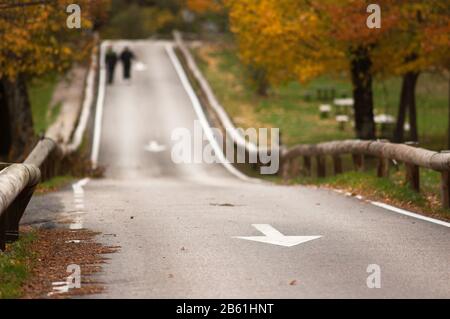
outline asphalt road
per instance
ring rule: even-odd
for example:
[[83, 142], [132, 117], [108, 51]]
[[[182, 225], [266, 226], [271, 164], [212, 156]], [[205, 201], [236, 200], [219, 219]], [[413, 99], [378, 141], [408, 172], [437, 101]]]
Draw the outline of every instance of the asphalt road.
[[[193, 130], [196, 113], [164, 48], [165, 42], [133, 42], [131, 47], [140, 62], [129, 85], [120, 79], [121, 69], [117, 71], [115, 84], [106, 88], [99, 162], [107, 168], [105, 179], [89, 181], [76, 201], [72, 189], [34, 198], [24, 221], [41, 218], [40, 222], [48, 222], [50, 216], [75, 219], [74, 228], [83, 227], [102, 232], [99, 238], [103, 243], [122, 247], [118, 253], [112, 255], [98, 278], [107, 288], [100, 298], [390, 298], [450, 298], [450, 228], [444, 226], [398, 214], [331, 191], [298, 186], [279, 186], [241, 181], [219, 164], [174, 164], [170, 157], [171, 131], [179, 126]], [[252, 224], [269, 224], [285, 235], [322, 237], [291, 247], [287, 247], [235, 238], [239, 236], [258, 236], [262, 235]], [[381, 288], [367, 288], [367, 267], [372, 264], [379, 265], [381, 273]], [[152, 141], [167, 148], [159, 152], [149, 152], [145, 147]], [[117, 43], [117, 50], [124, 43]]]

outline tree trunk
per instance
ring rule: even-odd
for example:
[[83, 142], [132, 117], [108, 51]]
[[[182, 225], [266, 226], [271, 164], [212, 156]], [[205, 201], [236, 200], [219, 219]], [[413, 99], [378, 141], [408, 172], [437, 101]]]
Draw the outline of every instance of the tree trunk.
[[404, 75], [402, 81], [402, 87], [401, 92], [400, 101], [397, 118], [396, 125], [394, 133], [394, 142], [399, 143], [405, 142], [404, 141], [404, 128], [406, 116], [406, 111], [407, 107], [406, 98], [405, 94], [406, 90], [405, 88], [407, 80], [406, 79], [406, 75]]
[[0, 91], [2, 96], [0, 108], [2, 115], [6, 113], [8, 123], [1, 126], [1, 134], [5, 133], [6, 137], [2, 144], [4, 148], [8, 147], [8, 158], [12, 161], [18, 161], [24, 158], [26, 154], [30, 151], [35, 138], [32, 117], [25, 76], [20, 75], [14, 80], [10, 80], [4, 79], [0, 80]]
[[408, 72], [403, 76], [400, 102], [399, 109], [396, 126], [394, 134], [394, 141], [398, 143], [404, 142], [404, 127], [406, 115], [406, 111], [408, 111], [409, 120], [410, 126], [410, 134], [409, 139], [412, 141], [417, 141], [418, 139], [417, 121], [415, 92], [418, 78], [420, 73], [416, 72]]
[[375, 139], [375, 126], [373, 112], [373, 102], [372, 79], [371, 69], [372, 63], [369, 55], [368, 48], [361, 47], [353, 52], [354, 56], [351, 62], [351, 69], [353, 89], [354, 104], [355, 122], [356, 135], [360, 139]]
[[0, 80], [0, 158], [4, 158], [8, 155], [11, 145], [10, 127], [9, 118], [9, 114], [7, 106], [7, 102], [6, 93], [3, 86]]
[[410, 133], [409, 140], [412, 141], [418, 141], [418, 127], [417, 120], [416, 97], [416, 89], [418, 78], [420, 73], [416, 72], [415, 72], [411, 75], [410, 84], [407, 88], [407, 94], [409, 102], [408, 104], [409, 108], [409, 113]]
[[450, 151], [450, 73], [449, 75], [448, 92], [448, 96], [449, 110], [448, 108], [449, 113], [447, 114], [449, 114], [448, 131], [448, 148]]
[[249, 68], [251, 76], [255, 84], [257, 93], [258, 95], [263, 97], [267, 97], [270, 86], [269, 82], [268, 82], [266, 73], [263, 69], [251, 66]]
[[269, 88], [270, 87], [268, 83], [265, 79], [260, 79], [258, 83], [258, 95], [263, 97], [267, 97], [268, 96], [268, 92]]

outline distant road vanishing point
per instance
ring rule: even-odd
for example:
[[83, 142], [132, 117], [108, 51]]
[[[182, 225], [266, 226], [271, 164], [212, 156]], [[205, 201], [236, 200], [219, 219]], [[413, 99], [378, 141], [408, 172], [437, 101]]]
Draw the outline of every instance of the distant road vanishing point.
[[[81, 216], [83, 227], [115, 236], [98, 236], [106, 244], [121, 247], [103, 267], [104, 271], [97, 275], [99, 280], [105, 283], [105, 292], [93, 297], [108, 298], [450, 298], [450, 227], [395, 213], [331, 191], [300, 186], [284, 186], [245, 181], [236, 177], [220, 164], [175, 164], [171, 159], [171, 132], [180, 126], [192, 130], [197, 117], [186, 89], [166, 50], [167, 41], [126, 41], [140, 61], [130, 84], [124, 83], [118, 70], [115, 83], [106, 87], [98, 150], [98, 164], [106, 167], [106, 178], [88, 181], [84, 187], [84, 212]], [[62, 214], [74, 210], [72, 189], [68, 188], [55, 193], [34, 197], [25, 219], [37, 218], [46, 211]], [[379, 265], [381, 288], [369, 288], [367, 282], [372, 264]], [[117, 40], [113, 45], [119, 49], [126, 42]], [[286, 244], [290, 237], [299, 240], [298, 244]], [[275, 240], [286, 245], [273, 244]]]

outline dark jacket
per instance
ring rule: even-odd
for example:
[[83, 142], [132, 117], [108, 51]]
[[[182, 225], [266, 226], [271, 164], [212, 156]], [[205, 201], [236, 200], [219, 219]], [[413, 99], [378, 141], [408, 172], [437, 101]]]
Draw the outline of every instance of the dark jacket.
[[131, 60], [134, 59], [134, 55], [130, 50], [126, 49], [121, 53], [120, 58], [123, 64], [125, 65], [129, 65], [131, 64]]
[[105, 62], [108, 67], [113, 68], [116, 64], [118, 59], [117, 54], [113, 51], [108, 51], [105, 56]]

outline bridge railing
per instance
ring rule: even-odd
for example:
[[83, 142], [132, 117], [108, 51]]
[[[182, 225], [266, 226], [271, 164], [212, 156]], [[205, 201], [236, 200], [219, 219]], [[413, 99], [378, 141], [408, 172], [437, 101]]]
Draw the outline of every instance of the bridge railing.
[[40, 182], [51, 178], [57, 174], [58, 170], [58, 166], [62, 158], [62, 152], [60, 147], [52, 140], [48, 138], [43, 138], [38, 143], [23, 163], [19, 164], [12, 164], [0, 171], [0, 250], [4, 250], [6, 243], [16, 241], [19, 236], [19, 224], [25, 210], [37, 186]]
[[[257, 157], [262, 151], [267, 151], [265, 147], [258, 146], [251, 142], [246, 140], [239, 130], [235, 126], [225, 110], [216, 97], [208, 82], [202, 73], [190, 51], [183, 40], [182, 34], [175, 30], [173, 34], [176, 46], [180, 51], [185, 61], [189, 72], [194, 78], [205, 97], [208, 104], [214, 111], [228, 137], [235, 143], [236, 147], [245, 149], [247, 153]], [[260, 149], [264, 147], [264, 150]]]
[[50, 138], [42, 138], [22, 164], [4, 164], [0, 163], [0, 251], [5, 250], [5, 244], [17, 240], [19, 236], [19, 224], [25, 210], [39, 182], [47, 180], [55, 176], [62, 171], [63, 159], [77, 150], [81, 144], [83, 134], [84, 134], [90, 114], [90, 110], [95, 98], [94, 93], [95, 79], [98, 72], [98, 60], [95, 50], [92, 55], [90, 68], [87, 76], [83, 102], [78, 122], [73, 123], [72, 131], [74, 135], [70, 144], [59, 144]]
[[19, 233], [19, 222], [32, 196], [35, 189], [39, 182], [41, 177], [39, 168], [33, 165], [27, 164], [13, 164], [0, 171], [0, 250], [5, 250], [5, 242], [11, 242], [17, 240]]
[[[350, 140], [326, 142], [317, 144], [305, 144], [287, 148], [283, 145], [279, 146], [280, 174], [286, 179], [297, 176], [299, 172], [301, 157], [303, 161], [303, 168], [307, 173], [311, 173], [312, 167], [312, 160], [316, 160], [317, 177], [326, 177], [326, 160], [329, 156], [333, 162], [333, 174], [339, 174], [343, 172], [342, 155], [351, 155], [355, 169], [360, 171], [364, 169], [364, 156], [370, 156], [378, 159], [377, 170], [377, 177], [387, 177], [389, 173], [389, 166], [391, 161], [404, 163], [406, 167], [406, 179], [411, 188], [420, 192], [420, 168], [431, 169], [441, 173], [441, 183], [440, 187], [442, 208], [450, 208], [450, 152], [436, 152], [417, 147], [413, 143], [401, 144], [390, 143], [386, 140], [372, 141]], [[248, 154], [259, 153], [260, 147], [247, 141], [235, 127], [228, 115], [215, 96], [208, 82], [197, 65], [188, 47], [184, 42], [181, 33], [174, 32], [175, 43], [185, 61], [185, 66], [200, 88], [201, 94], [205, 96], [204, 101], [215, 113], [222, 127], [226, 129], [228, 137], [232, 139], [236, 146], [245, 148]]]
[[364, 157], [369, 156], [377, 158], [377, 177], [388, 177], [389, 173], [389, 166], [391, 161], [405, 164], [406, 172], [406, 180], [410, 187], [419, 193], [420, 189], [420, 168], [430, 169], [440, 172], [441, 176], [441, 202], [443, 208], [450, 208], [450, 152], [436, 152], [406, 144], [401, 144], [391, 143], [385, 140], [375, 141], [353, 140], [345, 140], [343, 141], [336, 141], [313, 144], [306, 144], [294, 146], [283, 152], [281, 156], [281, 174], [286, 179], [293, 177], [299, 174], [300, 159], [303, 159], [303, 166], [307, 174], [311, 174], [312, 160], [315, 160], [317, 170], [316, 175], [319, 177], [326, 177], [326, 157], [331, 158], [333, 163], [333, 174], [337, 175], [343, 172], [342, 159], [342, 155], [351, 155], [353, 160], [354, 168], [360, 171], [364, 169]]

